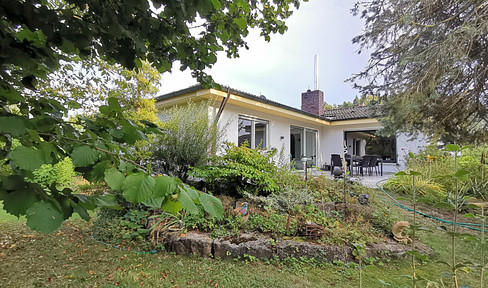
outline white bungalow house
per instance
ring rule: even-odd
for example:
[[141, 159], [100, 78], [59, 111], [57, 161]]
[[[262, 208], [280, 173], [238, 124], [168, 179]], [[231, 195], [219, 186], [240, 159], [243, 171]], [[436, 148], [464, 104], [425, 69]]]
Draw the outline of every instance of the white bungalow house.
[[425, 145], [425, 139], [412, 141], [408, 135], [400, 133], [395, 137], [387, 138], [378, 136], [374, 133], [382, 127], [367, 106], [334, 109], [324, 111], [324, 94], [321, 90], [307, 91], [301, 94], [302, 104], [301, 110], [267, 99], [263, 96], [258, 96], [226, 87], [222, 90], [205, 88], [199, 84], [191, 87], [156, 97], [156, 106], [160, 111], [172, 106], [209, 99], [213, 100], [214, 105], [209, 108], [209, 117], [219, 117], [219, 123], [226, 124], [226, 141], [238, 144], [248, 141], [252, 148], [260, 147], [283, 149], [284, 155], [289, 155], [290, 159], [295, 161], [297, 169], [303, 169], [302, 158], [307, 157], [309, 165], [321, 167], [330, 163], [332, 154], [342, 154], [345, 142], [349, 155], [362, 156], [366, 154], [376, 154], [381, 156], [385, 165], [396, 165], [403, 166], [404, 157], [410, 151], [415, 153]]

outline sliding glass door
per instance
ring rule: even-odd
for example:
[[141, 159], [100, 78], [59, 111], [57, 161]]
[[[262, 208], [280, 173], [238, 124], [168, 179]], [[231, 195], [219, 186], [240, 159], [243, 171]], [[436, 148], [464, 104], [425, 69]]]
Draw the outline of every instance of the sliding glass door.
[[304, 169], [304, 164], [302, 159], [305, 157], [308, 159], [307, 164], [308, 167], [312, 166], [316, 166], [317, 150], [317, 131], [311, 129], [300, 127], [294, 126], [290, 126], [290, 148], [291, 160], [295, 162], [295, 168], [299, 170]]

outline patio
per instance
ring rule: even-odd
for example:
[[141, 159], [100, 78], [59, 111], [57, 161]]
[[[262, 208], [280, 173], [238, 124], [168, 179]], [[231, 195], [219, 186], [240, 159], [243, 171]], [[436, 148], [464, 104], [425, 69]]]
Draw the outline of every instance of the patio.
[[[379, 181], [388, 179], [392, 177], [395, 173], [399, 171], [398, 167], [394, 164], [390, 163], [383, 163], [383, 176], [374, 174], [370, 176], [366, 175], [363, 176], [354, 174], [353, 176], [348, 176], [349, 179], [359, 182], [361, 185], [372, 188], [376, 188], [376, 185]], [[313, 168], [308, 170], [308, 175], [315, 176], [325, 175], [328, 178], [332, 179], [335, 177], [328, 171], [321, 170], [319, 169]], [[302, 170], [300, 173], [304, 173]]]

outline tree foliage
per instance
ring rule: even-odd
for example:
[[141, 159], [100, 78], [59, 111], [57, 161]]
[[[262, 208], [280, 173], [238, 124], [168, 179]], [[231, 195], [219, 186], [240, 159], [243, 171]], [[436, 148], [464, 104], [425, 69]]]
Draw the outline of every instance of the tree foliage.
[[[185, 0], [139, 0], [129, 1], [107, 0], [66, 0], [62, 1], [0, 0], [0, 48], [0, 137], [1, 145], [0, 154], [12, 168], [12, 175], [0, 176], [0, 199], [10, 214], [27, 216], [27, 223], [31, 228], [47, 232], [53, 231], [75, 212], [88, 219], [87, 209], [117, 206], [112, 195], [96, 196], [74, 195], [69, 187], [59, 191], [55, 185], [45, 188], [33, 181], [33, 171], [45, 164], [55, 165], [67, 157], [71, 158], [76, 171], [92, 182], [105, 180], [112, 189], [121, 193], [128, 201], [141, 203], [147, 206], [163, 208], [172, 214], [184, 209], [190, 213], [195, 213], [195, 203], [201, 203], [210, 215], [217, 218], [222, 215], [221, 204], [214, 197], [194, 190], [177, 179], [166, 176], [152, 176], [150, 166], [144, 167], [134, 160], [131, 146], [140, 140], [146, 140], [148, 134], [162, 134], [161, 130], [154, 124], [144, 119], [135, 121], [128, 118], [119, 98], [109, 96], [93, 115], [83, 116], [71, 121], [66, 121], [69, 109], [79, 107], [75, 101], [59, 102], [46, 92], [32, 96], [39, 81], [58, 81], [58, 77], [48, 78], [62, 63], [99, 58], [110, 64], [117, 63], [130, 70], [142, 67], [145, 60], [161, 72], [170, 70], [175, 61], [179, 61], [182, 70], [189, 68], [200, 82], [211, 84], [211, 78], [202, 71], [216, 63], [218, 51], [225, 51], [229, 57], [237, 57], [239, 49], [247, 45], [243, 39], [252, 27], [258, 27], [266, 40], [274, 33], [286, 31], [285, 19], [291, 15], [291, 5], [299, 7], [299, 0], [270, 0], [245, 1], [207, 0], [203, 1]], [[13, 148], [14, 141], [22, 144]], [[80, 72], [73, 65], [73, 73]], [[83, 92], [80, 96], [90, 96]], [[132, 98], [140, 95], [127, 95]], [[139, 91], [127, 91], [131, 94]]]
[[143, 110], [144, 118], [146, 120], [155, 122], [157, 119], [153, 99], [159, 90], [161, 75], [148, 61], [141, 61], [141, 68], [130, 70], [116, 63], [111, 64], [97, 57], [86, 59], [78, 57], [72, 57], [72, 61], [61, 61], [59, 69], [51, 73], [44, 79], [40, 78], [35, 91], [28, 91], [31, 97], [55, 99], [64, 105], [76, 110], [79, 114], [91, 114], [109, 98], [113, 97], [119, 100], [120, 104], [128, 109], [132, 120], [143, 120], [133, 112]]
[[364, 50], [371, 51], [371, 57], [368, 65], [363, 71], [353, 77], [353, 81], [364, 83], [356, 85], [363, 94], [378, 95], [382, 97], [382, 109], [385, 116], [381, 121], [392, 132], [403, 130], [411, 132], [424, 131], [432, 135], [439, 136], [448, 141], [464, 142], [488, 139], [487, 89], [488, 81], [488, 1], [471, 0], [461, 1], [436, 1], [430, 0], [402, 1], [362, 1], [357, 3], [353, 11], [366, 21], [364, 32], [352, 41], [360, 44], [360, 52]]
[[357, 106], [372, 106], [379, 103], [380, 100], [379, 97], [371, 95], [361, 95], [360, 97], [356, 96], [353, 101], [354, 102], [346, 101], [345, 101], [341, 104], [333, 104], [331, 105], [325, 102], [324, 103], [324, 110], [328, 110], [340, 108], [345, 108]]

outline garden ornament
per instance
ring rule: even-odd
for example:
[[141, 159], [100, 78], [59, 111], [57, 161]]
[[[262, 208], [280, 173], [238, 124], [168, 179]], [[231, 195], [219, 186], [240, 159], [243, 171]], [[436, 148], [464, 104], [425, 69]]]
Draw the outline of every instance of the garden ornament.
[[368, 194], [365, 193], [361, 194], [358, 198], [358, 202], [362, 205], [369, 205], [369, 200], [370, 196]]
[[400, 243], [405, 244], [407, 244], [411, 242], [412, 241], [407, 235], [403, 235], [402, 233], [408, 226], [409, 228], [409, 222], [407, 221], [400, 221], [396, 223], [395, 223], [392, 228], [392, 232], [394, 236], [393, 238]]
[[239, 204], [238, 203], [236, 209], [234, 209], [236, 216], [242, 216], [244, 223], [247, 222], [247, 221], [249, 217], [248, 206], [248, 202], [242, 202], [239, 207]]
[[334, 167], [333, 173], [334, 177], [334, 178], [338, 178], [342, 176], [343, 172], [341, 168], [339, 167]]

